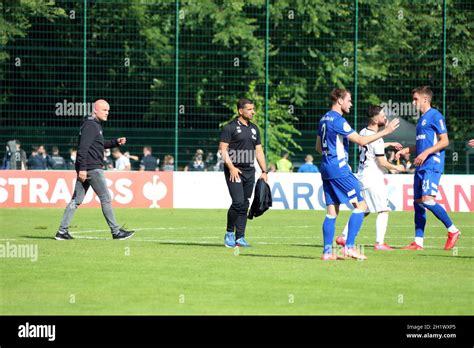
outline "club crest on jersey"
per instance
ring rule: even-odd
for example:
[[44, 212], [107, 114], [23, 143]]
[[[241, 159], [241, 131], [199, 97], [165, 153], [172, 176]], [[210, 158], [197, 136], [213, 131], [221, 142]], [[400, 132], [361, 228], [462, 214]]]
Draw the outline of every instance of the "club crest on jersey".
[[255, 136], [257, 132], [256, 131], [253, 127], [251, 130], [251, 131]]
[[427, 122], [426, 120], [423, 120], [421, 124], [423, 126], [425, 126]]

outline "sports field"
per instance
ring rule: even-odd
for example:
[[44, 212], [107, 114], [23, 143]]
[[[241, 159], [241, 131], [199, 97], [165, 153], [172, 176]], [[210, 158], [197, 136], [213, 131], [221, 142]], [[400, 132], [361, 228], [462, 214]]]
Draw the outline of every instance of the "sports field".
[[[453, 220], [463, 233], [455, 249], [448, 252], [443, 250], [446, 232], [436, 219], [429, 215], [424, 251], [406, 251], [374, 252], [372, 247], [375, 237], [375, 215], [367, 218], [357, 240], [364, 248], [368, 261], [351, 260], [320, 262], [322, 247], [321, 225], [325, 213], [320, 211], [271, 211], [248, 223], [247, 238], [253, 248], [228, 249], [223, 246], [226, 210], [185, 210], [115, 209], [118, 221], [137, 231], [133, 238], [125, 241], [112, 241], [100, 209], [78, 209], [70, 230], [76, 239], [72, 241], [53, 240], [63, 209], [32, 209], [0, 209], [0, 242], [4, 250], [26, 244], [37, 247], [37, 261], [30, 258], [6, 257], [1, 258], [0, 314], [81, 315], [91, 314], [106, 315], [158, 314], [173, 315], [223, 314], [318, 315], [359, 315], [474, 314], [474, 273], [473, 216], [468, 213], [450, 213]], [[393, 246], [402, 247], [413, 241], [413, 213], [393, 212], [390, 217], [386, 241]], [[340, 232], [348, 216], [348, 212], [342, 212], [336, 226]]]

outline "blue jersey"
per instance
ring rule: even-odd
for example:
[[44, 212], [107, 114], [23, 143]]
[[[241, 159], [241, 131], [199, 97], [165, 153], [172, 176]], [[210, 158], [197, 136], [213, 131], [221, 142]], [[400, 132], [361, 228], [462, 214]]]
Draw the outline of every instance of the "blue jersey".
[[[447, 131], [444, 117], [437, 109], [431, 108], [422, 115], [418, 121], [416, 129], [416, 154], [417, 156], [427, 149], [435, 145], [438, 141], [438, 135], [447, 133]], [[444, 149], [439, 152], [434, 153], [429, 155], [421, 166], [416, 167], [416, 171], [431, 170], [438, 172], [442, 172], [444, 168], [445, 154]]]
[[348, 153], [349, 143], [347, 136], [354, 132], [354, 131], [342, 115], [334, 111], [329, 111], [320, 120], [318, 128], [318, 134], [321, 138], [322, 154], [322, 159], [320, 168], [323, 180], [333, 179], [347, 176], [353, 173], [348, 165]]

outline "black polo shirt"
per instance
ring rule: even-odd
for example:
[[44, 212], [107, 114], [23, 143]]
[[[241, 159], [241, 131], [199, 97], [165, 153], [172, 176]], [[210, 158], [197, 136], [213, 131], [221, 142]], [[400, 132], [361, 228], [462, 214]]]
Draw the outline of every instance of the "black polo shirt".
[[234, 166], [240, 169], [254, 168], [255, 152], [256, 146], [261, 144], [260, 133], [258, 127], [254, 124], [250, 122], [246, 125], [241, 122], [237, 118], [225, 125], [222, 131], [220, 141], [229, 144], [228, 152]]
[[158, 163], [157, 158], [151, 155], [148, 155], [143, 157], [140, 163], [140, 166], [144, 168], [145, 171], [155, 171], [158, 165]]

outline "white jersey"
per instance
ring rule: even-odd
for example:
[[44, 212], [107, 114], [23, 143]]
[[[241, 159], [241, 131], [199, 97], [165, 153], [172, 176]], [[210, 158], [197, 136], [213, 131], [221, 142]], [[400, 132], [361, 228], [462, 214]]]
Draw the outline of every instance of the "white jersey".
[[[359, 164], [357, 176], [362, 185], [362, 189], [383, 183], [384, 176], [384, 172], [382, 168], [378, 166], [377, 157], [385, 156], [385, 145], [383, 139], [381, 138], [364, 146], [359, 146]], [[375, 134], [376, 132], [367, 128], [363, 128], [360, 133], [361, 136], [367, 136]]]
[[118, 170], [124, 170], [126, 167], [131, 165], [129, 158], [127, 158], [127, 157], [123, 155], [117, 159], [115, 163], [115, 169]]

